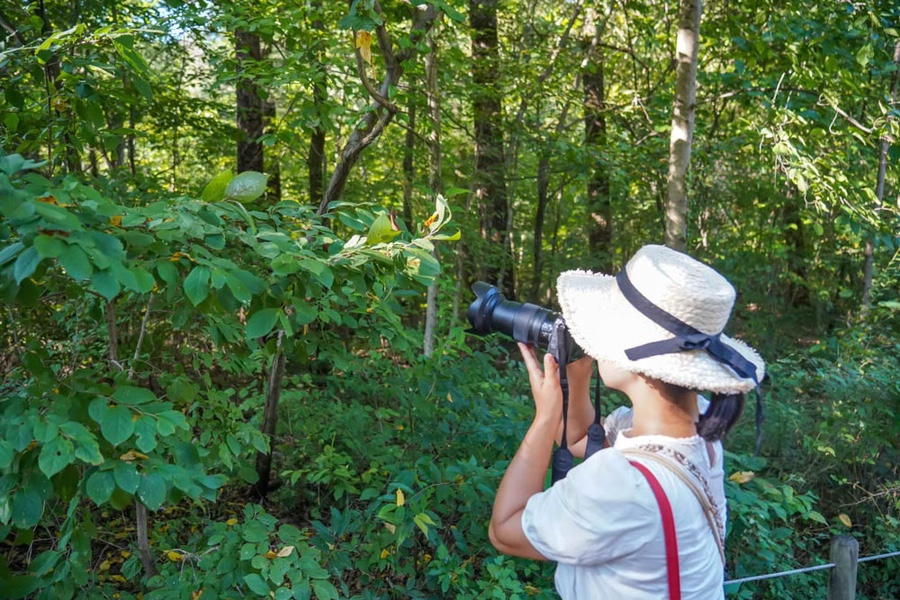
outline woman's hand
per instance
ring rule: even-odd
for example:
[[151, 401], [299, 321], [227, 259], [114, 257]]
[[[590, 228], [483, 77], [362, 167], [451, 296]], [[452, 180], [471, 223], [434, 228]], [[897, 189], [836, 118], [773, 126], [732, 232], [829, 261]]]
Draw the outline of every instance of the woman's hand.
[[[566, 375], [569, 382], [569, 407], [567, 431], [567, 443], [574, 456], [583, 457], [585, 453], [587, 428], [594, 422], [594, 409], [590, 400], [590, 382], [593, 369], [593, 359], [587, 356], [566, 365]], [[559, 381], [559, 367], [554, 357], [548, 353], [544, 358], [544, 368], [542, 372], [533, 348], [520, 343], [519, 346], [526, 364], [536, 407], [536, 419], [545, 418], [557, 424], [556, 442], [560, 445], [562, 437], [562, 393]]]
[[544, 420], [554, 423], [560, 422], [562, 418], [562, 392], [559, 379], [559, 368], [555, 357], [549, 353], [545, 353], [542, 369], [533, 348], [520, 342], [518, 344], [528, 372], [530, 385], [536, 408], [535, 420]]

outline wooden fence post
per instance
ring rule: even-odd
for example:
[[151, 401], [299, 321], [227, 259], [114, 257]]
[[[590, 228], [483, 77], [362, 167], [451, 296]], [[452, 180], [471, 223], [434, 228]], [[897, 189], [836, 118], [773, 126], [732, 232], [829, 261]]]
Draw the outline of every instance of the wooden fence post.
[[859, 547], [856, 539], [848, 535], [837, 535], [832, 538], [830, 557], [831, 562], [835, 565], [830, 574], [827, 600], [856, 600], [856, 585]]

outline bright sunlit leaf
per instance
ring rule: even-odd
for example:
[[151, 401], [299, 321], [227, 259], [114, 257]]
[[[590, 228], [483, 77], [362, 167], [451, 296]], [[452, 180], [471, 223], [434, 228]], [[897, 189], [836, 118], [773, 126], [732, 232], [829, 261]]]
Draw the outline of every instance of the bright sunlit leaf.
[[750, 471], [739, 471], [741, 472], [736, 472], [729, 477], [729, 480], [735, 483], [742, 484], [746, 483], [750, 481], [755, 478], [755, 473]]

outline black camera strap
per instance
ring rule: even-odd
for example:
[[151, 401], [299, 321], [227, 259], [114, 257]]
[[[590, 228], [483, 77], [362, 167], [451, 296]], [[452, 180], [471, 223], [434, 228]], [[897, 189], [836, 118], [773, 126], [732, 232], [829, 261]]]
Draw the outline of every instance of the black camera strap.
[[601, 421], [600, 397], [601, 389], [601, 381], [598, 371], [594, 389], [594, 401], [595, 419], [593, 424], [591, 424], [587, 431], [587, 443], [585, 453], [585, 460], [604, 447], [605, 439], [605, 430]]
[[[568, 447], [567, 438], [567, 429], [569, 398], [569, 386], [564, 363], [560, 362], [560, 381], [563, 397], [563, 423], [562, 436], [559, 446], [554, 453], [552, 463], [551, 483], [555, 483], [565, 477], [570, 469], [574, 466], [574, 458]], [[594, 388], [594, 396], [593, 401], [595, 412], [595, 419], [588, 429], [587, 434], [587, 442], [584, 459], [586, 459], [604, 447], [605, 439], [605, 430], [601, 421], [600, 397], [601, 391], [601, 384], [600, 377], [598, 372]]]
[[551, 485], [564, 478], [574, 464], [574, 458], [568, 446], [567, 439], [567, 420], [569, 401], [569, 387], [566, 367], [568, 363], [569, 345], [568, 332], [564, 325], [560, 325], [557, 331], [559, 341], [556, 358], [558, 363], [560, 384], [562, 392], [562, 408], [563, 426], [560, 444], [553, 454], [551, 468]]
[[[559, 333], [561, 341], [558, 346], [558, 354], [559, 376], [562, 393], [562, 415], [563, 423], [562, 434], [559, 446], [554, 453], [552, 461], [551, 484], [563, 479], [574, 465], [574, 458], [568, 446], [567, 436], [568, 432], [569, 386], [566, 368], [568, 363], [568, 355], [570, 346], [567, 329], [563, 326]], [[605, 441], [605, 432], [601, 420], [600, 397], [601, 383], [598, 369], [597, 378], [595, 384], [593, 401], [595, 412], [595, 419], [588, 429], [587, 434], [587, 443], [585, 451], [585, 459], [603, 448]]]

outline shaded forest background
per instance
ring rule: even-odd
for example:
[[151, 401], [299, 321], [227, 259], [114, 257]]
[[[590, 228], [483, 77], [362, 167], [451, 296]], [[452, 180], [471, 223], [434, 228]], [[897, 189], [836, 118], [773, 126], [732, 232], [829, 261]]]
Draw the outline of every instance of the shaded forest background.
[[[525, 373], [509, 340], [467, 336], [465, 313], [474, 280], [494, 282], [510, 298], [555, 308], [554, 284], [559, 271], [578, 267], [611, 273], [643, 244], [673, 242], [725, 274], [740, 292], [729, 332], [759, 348], [768, 363], [763, 446], [757, 455], [750, 411], [728, 441], [728, 579], [827, 563], [829, 540], [840, 532], [857, 538], [861, 556], [900, 551], [900, 168], [897, 136], [900, 8], [894, 3], [709, 0], [700, 17], [690, 163], [680, 204], [673, 201], [671, 136], [679, 65], [676, 32], [689, 26], [692, 2], [565, 0], [329, 1], [37, 1], [5, 3], [0, 9], [0, 337], [0, 548], [0, 598], [554, 598], [551, 566], [496, 555], [485, 534], [494, 489], [532, 414]], [[824, 571], [726, 587], [727, 598], [822, 598], [828, 576]], [[900, 566], [895, 558], [859, 565], [859, 595], [870, 600], [900, 597]], [[608, 411], [623, 401], [610, 395], [603, 402]]]

